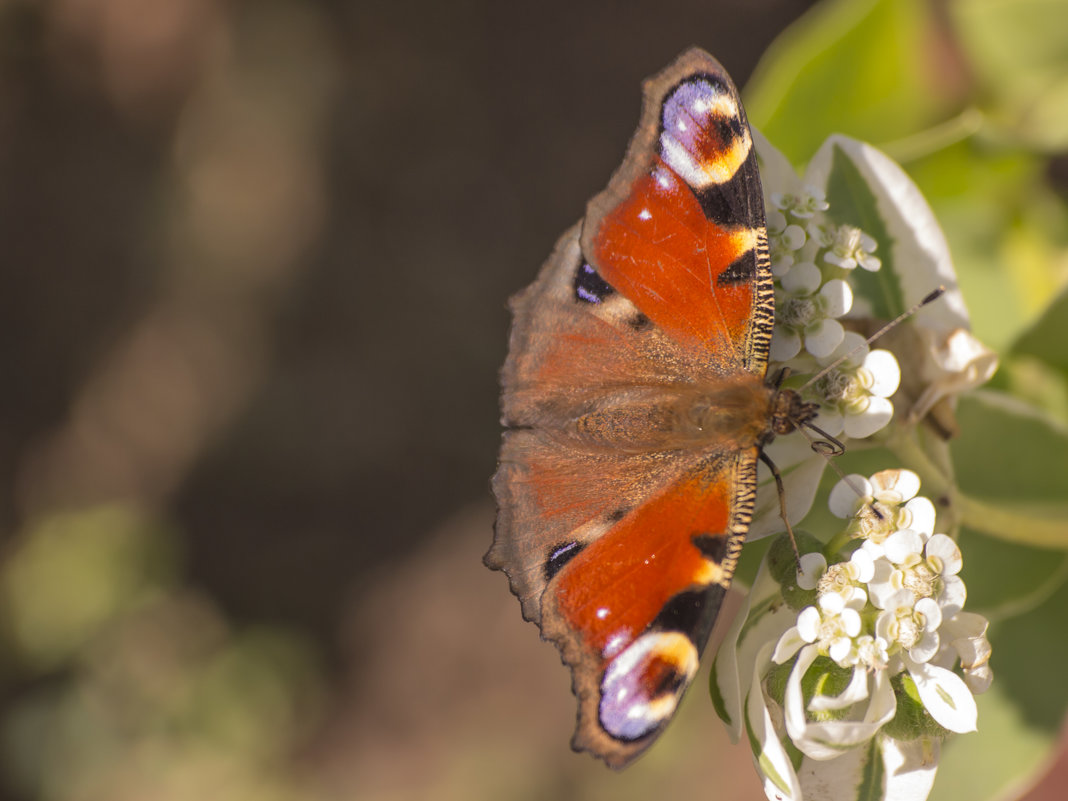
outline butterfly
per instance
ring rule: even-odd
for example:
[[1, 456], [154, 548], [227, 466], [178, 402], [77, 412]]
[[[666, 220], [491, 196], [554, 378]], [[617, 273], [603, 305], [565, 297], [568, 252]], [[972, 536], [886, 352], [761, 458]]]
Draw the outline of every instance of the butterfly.
[[752, 518], [761, 450], [777, 435], [786, 434], [815, 417], [817, 408], [792, 390], [769, 385], [766, 374], [775, 313], [762, 191], [753, 140], [737, 90], [721, 64], [700, 49], [691, 49], [645, 84], [641, 122], [620, 168], [588, 205], [584, 219], [564, 233], [534, 282], [510, 301], [514, 321], [502, 377], [502, 447], [493, 485], [498, 504], [495, 538], [484, 562], [506, 573], [524, 618], [537, 624], [571, 669], [579, 716], [572, 745], [621, 768], [639, 756], [666, 727], [694, 676], [729, 584]]

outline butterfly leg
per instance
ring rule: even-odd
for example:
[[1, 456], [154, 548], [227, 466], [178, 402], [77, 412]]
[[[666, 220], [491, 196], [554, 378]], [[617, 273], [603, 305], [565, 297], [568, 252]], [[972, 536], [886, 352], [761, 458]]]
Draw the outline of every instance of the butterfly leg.
[[759, 458], [769, 468], [776, 483], [780, 507], [780, 514], [790, 538], [798, 568], [800, 571], [800, 556], [795, 536], [787, 515], [785, 490], [781, 475], [777, 467], [761, 448], [759, 454]]

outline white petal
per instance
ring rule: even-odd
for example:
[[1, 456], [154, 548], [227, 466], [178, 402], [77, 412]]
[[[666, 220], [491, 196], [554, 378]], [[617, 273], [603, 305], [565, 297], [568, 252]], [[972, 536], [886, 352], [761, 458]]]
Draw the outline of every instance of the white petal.
[[832, 279], [824, 284], [820, 289], [819, 293], [824, 299], [824, 312], [828, 317], [837, 318], [847, 313], [852, 305], [853, 293], [848, 283], [840, 279]]
[[829, 657], [840, 666], [852, 650], [852, 641], [847, 637], [838, 637], [833, 640], [828, 650]]
[[896, 358], [889, 350], [879, 349], [870, 352], [864, 360], [863, 365], [872, 375], [875, 383], [868, 389], [871, 394], [879, 397], [888, 398], [896, 392], [900, 381], [900, 368]]
[[801, 649], [796, 662], [789, 676], [784, 696], [784, 708], [785, 726], [788, 734], [795, 744], [803, 738], [807, 722], [805, 714], [801, 684], [801, 678], [815, 660], [819, 653], [817, 646], [811, 644]]
[[953, 648], [959, 655], [962, 667], [966, 671], [972, 671], [987, 663], [992, 654], [992, 649], [988, 639], [984, 636], [953, 639], [951, 644]]
[[845, 599], [840, 595], [836, 593], [828, 593], [819, 595], [818, 602], [821, 611], [825, 617], [832, 617], [842, 612], [845, 607]]
[[771, 266], [772, 275], [777, 278], [781, 278], [787, 274], [791, 268], [794, 262], [793, 257], [788, 254], [781, 254], [772, 257]]
[[957, 614], [964, 606], [967, 594], [965, 583], [957, 576], [948, 576], [944, 578], [943, 590], [937, 599], [944, 617], [951, 617]]
[[854, 608], [846, 607], [840, 612], [840, 619], [843, 631], [850, 637], [855, 637], [859, 635], [862, 623], [859, 613]]
[[776, 326], [773, 331], [772, 341], [770, 347], [769, 358], [773, 361], [785, 362], [791, 359], [799, 353], [801, 348], [801, 340], [799, 335], [795, 332]]
[[[889, 582], [879, 582], [873, 581], [868, 584], [869, 597], [874, 607], [894, 612], [903, 599], [907, 601], [911, 596], [911, 592], [894, 586]], [[902, 597], [901, 593], [908, 593]]]
[[893, 533], [884, 540], [884, 547], [887, 558], [895, 564], [904, 564], [909, 557], [918, 555], [923, 552], [924, 543], [919, 533], [910, 529], [903, 529]]
[[801, 801], [801, 790], [792, 763], [777, 734], [762, 691], [762, 672], [758, 667], [765, 662], [771, 647], [768, 643], [758, 656], [746, 698], [745, 720], [750, 740], [754, 744], [753, 753], [754, 764], [763, 781], [764, 790], [769, 801]]
[[892, 402], [884, 398], [878, 397], [870, 397], [864, 412], [858, 415], [850, 415], [845, 417], [844, 428], [846, 435], [855, 439], [862, 439], [872, 435], [886, 426], [893, 417], [894, 409]]
[[744, 603], [734, 619], [713, 661], [711, 682], [723, 704], [716, 708], [726, 724], [732, 741], [737, 742], [742, 734], [744, 722], [744, 697], [747, 692], [753, 671], [758, 668], [763, 674], [769, 666], [769, 662], [757, 662], [760, 652], [766, 646], [770, 652], [772, 644], [796, 622], [796, 612], [786, 605], [768, 606], [770, 599], [781, 597], [781, 586], [762, 564]]
[[[795, 745], [807, 756], [813, 759], [831, 759], [871, 739], [885, 723], [893, 717], [896, 709], [896, 702], [887, 671], [881, 670], [873, 672], [874, 684], [870, 702], [864, 710], [863, 720], [839, 720], [807, 724], [795, 732], [790, 731], [790, 711], [786, 715], [788, 732]], [[795, 677], [793, 672], [787, 685], [786, 696], [791, 701], [791, 690], [795, 689], [799, 697], [800, 693], [799, 678], [797, 688], [790, 687]]]
[[850, 562], [854, 569], [856, 580], [865, 584], [874, 577], [874, 561], [870, 553], [861, 548], [853, 552], [850, 558]]
[[819, 628], [821, 621], [821, 616], [819, 611], [815, 606], [804, 607], [798, 616], [796, 629], [800, 637], [806, 642], [810, 643], [815, 642], [819, 635]]
[[844, 328], [837, 320], [826, 318], [821, 320], [811, 329], [805, 329], [805, 348], [809, 353], [818, 358], [826, 356], [832, 352], [840, 343], [844, 335]]
[[[879, 560], [886, 561], [886, 552], [883, 550], [882, 543], [874, 543], [869, 539], [865, 539], [860, 546], [871, 555], [871, 559], [875, 560], [875, 576], [871, 577], [872, 581], [879, 581]], [[894, 569], [892, 564], [889, 569]]]
[[776, 644], [775, 649], [771, 657], [772, 661], [777, 664], [783, 664], [789, 660], [798, 650], [809, 642], [804, 639], [800, 636], [798, 628], [795, 626], [783, 633]]
[[793, 251], [800, 249], [805, 243], [807, 238], [803, 228], [796, 224], [789, 224], [782, 233], [782, 242], [784, 246]]
[[868, 597], [866, 591], [860, 587], [853, 586], [846, 592], [846, 606], [859, 612], [866, 605]]
[[987, 619], [980, 614], [968, 612], [961, 612], [944, 621], [943, 626], [948, 636], [952, 639], [981, 637], [985, 635], [989, 624]]
[[874, 497], [885, 502], [900, 503], [911, 499], [919, 492], [920, 482], [918, 475], [908, 469], [889, 469], [878, 472], [870, 478], [874, 489]]
[[909, 658], [918, 663], [924, 663], [929, 661], [938, 652], [940, 645], [940, 640], [936, 632], [930, 631], [926, 631], [918, 643], [908, 650]]
[[[804, 798], [810, 801], [847, 801], [851, 798], [862, 798], [862, 788], [866, 787], [865, 779], [882, 769], [872, 767], [872, 762], [882, 759], [872, 743], [869, 747], [855, 748], [828, 760], [817, 760], [806, 756], [802, 758], [797, 773]], [[843, 788], [847, 788], [852, 792], [848, 795]]]
[[867, 698], [869, 694], [868, 687], [868, 670], [862, 666], [856, 666], [853, 671], [850, 683], [838, 696], [815, 695], [807, 707], [814, 712], [846, 708]]
[[826, 365], [842, 357], [847, 357], [844, 364], [848, 366], [860, 366], [869, 352], [869, 347], [864, 338], [859, 333], [852, 331], [846, 331], [842, 341], [836, 349], [828, 356], [821, 360], [821, 364]]
[[849, 474], [843, 479], [836, 483], [829, 495], [828, 503], [831, 513], [840, 518], [848, 519], [853, 517], [865, 498], [872, 497], [872, 486], [867, 478], [859, 474]]
[[879, 740], [879, 747], [883, 757], [885, 782], [881, 801], [922, 801], [928, 797], [935, 780], [940, 752], [940, 741], [932, 738], [928, 740], [923, 738], [906, 742], [884, 737]]
[[783, 212], [776, 208], [771, 207], [766, 210], [766, 225], [769, 235], [773, 235], [783, 232], [787, 226], [787, 220]]
[[800, 564], [801, 570], [797, 572], [797, 584], [801, 589], [810, 590], [815, 589], [827, 566], [826, 558], [818, 552], [803, 554], [800, 558]]
[[976, 731], [977, 709], [973, 695], [961, 678], [951, 671], [926, 663], [918, 663], [906, 658], [906, 666], [916, 685], [922, 702], [927, 710], [938, 723], [948, 730], [960, 733]]
[[965, 673], [964, 681], [973, 694], [982, 694], [990, 687], [993, 678], [993, 674], [989, 665], [984, 665]]
[[919, 496], [911, 499], [903, 507], [907, 512], [906, 526], [927, 535], [933, 534], [936, 517], [936, 511], [932, 502], [924, 496]]
[[781, 280], [782, 289], [794, 295], [810, 295], [815, 293], [819, 288], [822, 281], [822, 273], [816, 265], [810, 262], [795, 263], [787, 276]]
[[916, 595], [910, 590], [904, 587], [895, 590], [893, 594], [886, 600], [887, 605], [885, 608], [889, 611], [895, 613], [901, 610], [912, 610], [916, 602]]
[[930, 598], [921, 598], [916, 603], [914, 607], [916, 613], [923, 616], [925, 621], [924, 628], [929, 631], [937, 630], [941, 625], [943, 620], [943, 616], [941, 608], [938, 603]]
[[852, 257], [846, 256], [842, 256], [833, 251], [829, 251], [824, 254], [824, 261], [837, 267], [848, 270], [856, 269], [857, 263]]
[[933, 535], [928, 541], [924, 550], [924, 554], [928, 559], [935, 558], [941, 567], [940, 573], [944, 576], [955, 575], [959, 572], [962, 566], [962, 556], [959, 548], [953, 540], [944, 534], [939, 533]]

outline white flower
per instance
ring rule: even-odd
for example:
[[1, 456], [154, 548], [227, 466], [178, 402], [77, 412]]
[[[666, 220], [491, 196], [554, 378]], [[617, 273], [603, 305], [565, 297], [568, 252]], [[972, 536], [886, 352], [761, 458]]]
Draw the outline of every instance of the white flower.
[[943, 619], [940, 607], [930, 597], [917, 600], [910, 591], [902, 589], [882, 601], [887, 605], [876, 619], [875, 633], [887, 643], [888, 652], [899, 649], [907, 651], [909, 658], [917, 662], [927, 662], [937, 653], [941, 644], [938, 631]]
[[819, 268], [811, 262], [802, 262], [791, 267], [781, 280], [781, 289], [776, 292], [776, 320], [771, 349], [771, 360], [786, 361], [797, 355], [803, 346], [812, 355], [818, 357], [832, 353], [843, 340], [845, 330], [836, 319], [848, 312], [852, 305], [852, 292], [847, 283], [839, 279], [833, 279], [824, 283]]
[[903, 527], [929, 535], [934, 532], [935, 510], [930, 500], [917, 494], [920, 484], [918, 476], [909, 470], [883, 470], [867, 478], [857, 474], [848, 475], [832, 488], [829, 498], [829, 508], [836, 516], [851, 520], [849, 527], [853, 536], [865, 539], [864, 547], [874, 559], [883, 554], [882, 544], [889, 535]]
[[774, 207], [783, 211], [796, 218], [803, 219], [808, 219], [829, 208], [824, 191], [817, 187], [806, 184], [800, 193], [788, 193], [776, 192], [771, 195], [771, 202]]
[[767, 214], [767, 224], [771, 269], [774, 276], [779, 278], [786, 274], [795, 261], [795, 255], [806, 243], [807, 237], [803, 228], [796, 223], [789, 222], [783, 212], [773, 208], [769, 208]]
[[880, 608], [886, 608], [884, 601], [900, 589], [908, 590], [916, 599], [933, 599], [939, 606], [942, 614], [947, 617], [953, 616], [963, 607], [966, 597], [966, 586], [957, 575], [962, 565], [961, 553], [955, 542], [944, 534], [926, 535], [920, 531], [901, 529], [888, 536], [882, 546], [884, 557], [876, 563], [875, 575], [870, 587], [873, 603]]
[[856, 608], [848, 606], [840, 594], [834, 593], [819, 595], [818, 606], [809, 606], [802, 610], [797, 619], [797, 632], [801, 639], [808, 643], [816, 644], [821, 652], [840, 664], [846, 659], [853, 645], [852, 640], [861, 633], [861, 618]]
[[854, 226], [843, 225], [825, 232], [823, 240], [830, 249], [823, 256], [824, 261], [846, 270], [851, 270], [859, 266], [869, 271], [877, 271], [881, 266], [880, 259], [871, 254], [877, 249], [877, 242], [869, 235]]
[[865, 634], [857, 638], [855, 646], [855, 664], [878, 670], [885, 670], [889, 664], [888, 643], [884, 638]]
[[833, 435], [844, 432], [847, 437], [859, 439], [867, 437], [886, 426], [893, 417], [894, 407], [889, 398], [897, 391], [900, 380], [900, 370], [897, 360], [890, 351], [882, 349], [871, 351], [861, 335], [847, 331], [835, 351], [821, 360], [829, 364], [848, 353], [848, 358], [816, 382], [813, 388], [816, 398], [821, 405], [820, 427]]
[[842, 562], [825, 569], [818, 583], [820, 596], [835, 594], [841, 597], [844, 604], [859, 610], [863, 608], [869, 595], [863, 586], [873, 578], [875, 566], [872, 557], [862, 549], [856, 549], [847, 562]]
[[827, 567], [826, 558], [819, 551], [801, 555], [799, 564], [800, 568], [797, 573], [797, 583], [800, 588], [808, 590], [816, 589]]

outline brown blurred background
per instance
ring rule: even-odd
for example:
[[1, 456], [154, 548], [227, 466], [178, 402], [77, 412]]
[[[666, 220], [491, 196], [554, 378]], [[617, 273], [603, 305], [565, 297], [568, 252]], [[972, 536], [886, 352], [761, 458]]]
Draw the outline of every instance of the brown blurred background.
[[[0, 518], [7, 555], [25, 553], [28, 541], [53, 544], [5, 586], [12, 609], [0, 702], [5, 706], [3, 798], [608, 798], [718, 787], [720, 797], [761, 798], [745, 751], [724, 752], [710, 705], [692, 701], [676, 734], [624, 778], [566, 750], [573, 711], [566, 672], [520, 616], [503, 578], [481, 568], [494, 514], [488, 486], [498, 443], [496, 371], [505, 354], [508, 296], [530, 281], [556, 239], [617, 165], [638, 117], [639, 82], [693, 43], [712, 51], [742, 85], [770, 40], [811, 5], [803, 0], [495, 3], [163, 0], [1, 0], [0, 10], [0, 241], [4, 245], [0, 356], [6, 390], [0, 402]], [[86, 577], [106, 550], [118, 565], [98, 587]], [[217, 723], [221, 701], [247, 693], [230, 717]], [[110, 551], [102, 545], [118, 529], [134, 532]], [[76, 621], [57, 635], [48, 627], [64, 615]], [[257, 644], [282, 637], [286, 656]]]

